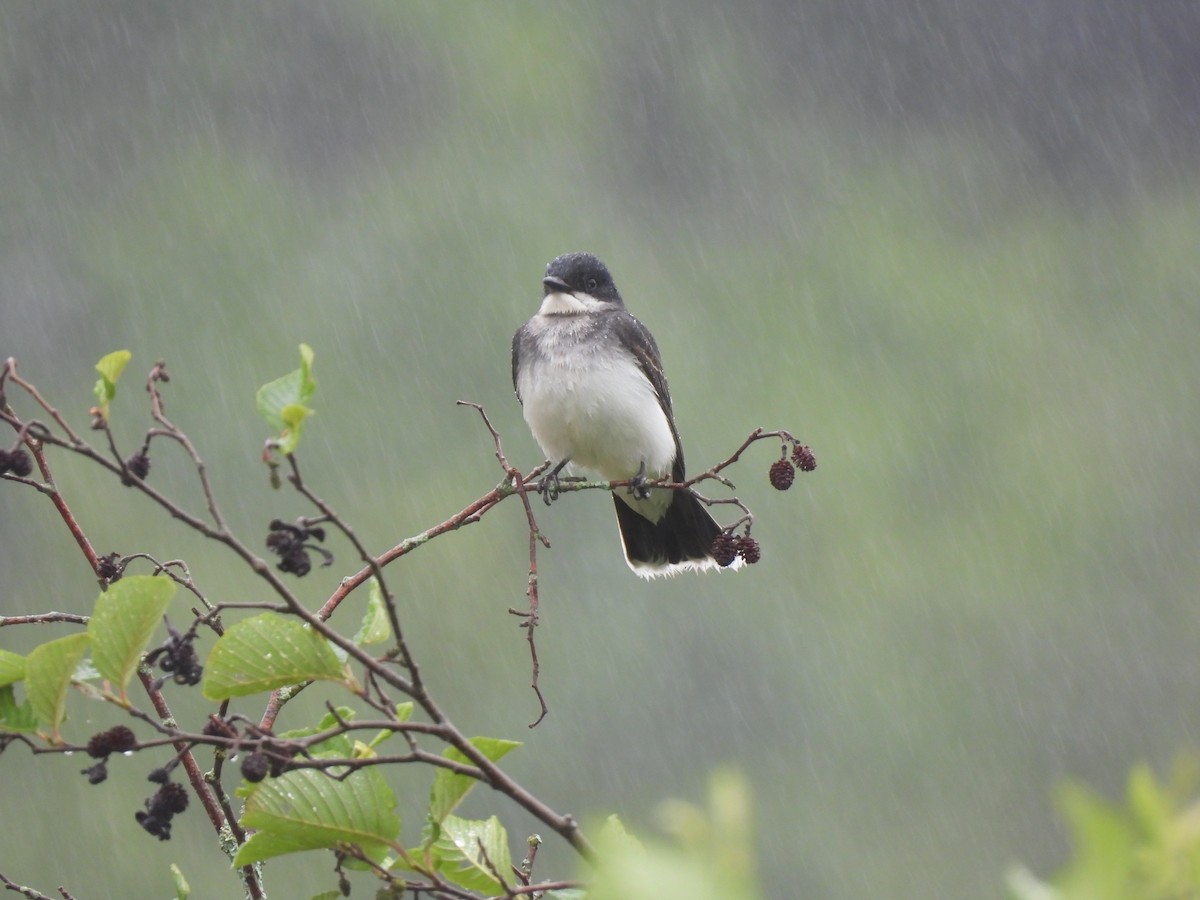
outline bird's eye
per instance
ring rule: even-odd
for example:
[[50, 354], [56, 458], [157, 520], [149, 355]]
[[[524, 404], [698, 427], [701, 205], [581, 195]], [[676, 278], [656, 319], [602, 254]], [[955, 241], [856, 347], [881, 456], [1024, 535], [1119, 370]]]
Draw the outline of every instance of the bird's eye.
[[585, 286], [588, 292], [594, 291], [598, 286], [598, 280], [594, 277], [589, 276], [585, 280]]

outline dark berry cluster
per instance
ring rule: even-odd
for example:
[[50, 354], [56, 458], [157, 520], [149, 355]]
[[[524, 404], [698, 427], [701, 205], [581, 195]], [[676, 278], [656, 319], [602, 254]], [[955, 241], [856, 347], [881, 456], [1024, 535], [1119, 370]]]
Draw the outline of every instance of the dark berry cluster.
[[727, 531], [722, 531], [714, 539], [710, 548], [710, 555], [721, 567], [727, 567], [733, 564], [739, 556], [748, 564], [757, 563], [761, 557], [760, 547], [756, 539], [747, 534], [736, 536]]
[[761, 550], [757, 540], [752, 537], [747, 533], [735, 540], [738, 555], [748, 564], [754, 564], [758, 563], [761, 557]]
[[782, 458], [773, 463], [769, 470], [769, 481], [774, 488], [781, 491], [789, 489], [792, 485], [795, 477], [795, 468], [789, 460]]
[[804, 472], [812, 472], [817, 466], [816, 456], [808, 445], [798, 444], [793, 447], [792, 456], [792, 460], [797, 468]]
[[125, 472], [122, 476], [122, 483], [127, 486], [131, 485], [138, 481], [144, 481], [149, 473], [151, 464], [148, 454], [148, 447], [144, 446], [137, 452], [124, 461]]
[[276, 519], [269, 524], [270, 532], [266, 540], [267, 547], [281, 559], [277, 569], [302, 577], [311, 570], [311, 561], [309, 551], [315, 552], [323, 558], [322, 566], [332, 565], [333, 557], [331, 553], [308, 542], [311, 540], [324, 541], [325, 535], [323, 528], [288, 524]]
[[109, 583], [114, 582], [120, 578], [122, 573], [121, 556], [118, 552], [113, 552], [97, 559], [97, 575]]
[[[166, 624], [169, 636], [165, 643], [148, 654], [146, 658], [146, 664], [151, 667], [157, 662], [160, 669], [168, 674], [176, 684], [190, 686], [198, 684], [203, 676], [203, 669], [193, 644], [197, 636], [194, 627], [182, 634], [168, 622]], [[155, 682], [155, 689], [161, 688], [167, 679], [166, 675]]]
[[268, 776], [275, 778], [292, 768], [293, 759], [301, 751], [295, 744], [268, 736], [261, 743], [258, 748], [244, 758], [241, 765], [241, 772], [246, 781], [256, 784]]
[[99, 784], [107, 778], [107, 758], [113, 753], [122, 753], [135, 749], [137, 745], [136, 735], [125, 725], [119, 725], [94, 735], [87, 744], [86, 751], [91, 758], [99, 760], [97, 764], [88, 769], [82, 770], [91, 784]]
[[210, 714], [205, 724], [202, 729], [202, 734], [216, 737], [237, 738], [238, 732], [235, 727], [224, 719], [214, 714]]
[[813, 471], [816, 467], [816, 459], [810, 447], [800, 444], [793, 444], [790, 461], [787, 455], [787, 448], [786, 443], [782, 450], [781, 458], [777, 460], [770, 466], [768, 474], [769, 480], [772, 486], [781, 491], [789, 489], [793, 485], [796, 469], [805, 472]]
[[722, 567], [730, 567], [737, 557], [736, 540], [734, 535], [726, 531], [721, 531], [714, 539], [710, 548], [710, 553], [715, 562]]
[[10, 473], [19, 477], [28, 477], [32, 472], [32, 462], [26, 450], [21, 447], [17, 447], [12, 450], [0, 450], [0, 474]]
[[271, 762], [263, 751], [255, 751], [244, 758], [241, 764], [241, 774], [246, 781], [252, 783], [259, 783], [268, 775], [272, 767]]
[[126, 752], [135, 748], [137, 744], [136, 738], [131, 729], [123, 725], [118, 725], [106, 731], [94, 735], [87, 744], [87, 754], [93, 758], [102, 758], [114, 753]]
[[168, 781], [162, 785], [155, 795], [145, 801], [145, 809], [135, 813], [136, 820], [147, 832], [163, 841], [169, 840], [173, 816], [184, 811], [187, 807], [189, 798], [186, 789], [180, 784]]

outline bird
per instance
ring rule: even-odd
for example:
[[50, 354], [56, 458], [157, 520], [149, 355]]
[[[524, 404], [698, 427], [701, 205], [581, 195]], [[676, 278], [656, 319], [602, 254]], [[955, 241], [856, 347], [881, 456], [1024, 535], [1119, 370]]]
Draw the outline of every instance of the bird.
[[723, 530], [692, 490], [655, 488], [649, 483], [668, 476], [675, 483], [685, 481], [684, 457], [659, 349], [650, 331], [628, 311], [607, 266], [591, 252], [573, 252], [556, 257], [545, 269], [542, 300], [537, 312], [516, 331], [512, 343], [513, 386], [531, 433], [553, 466], [537, 485], [548, 503], [557, 493], [559, 474], [568, 464], [609, 481], [630, 480], [629, 489], [612, 492], [626, 562], [635, 574], [645, 578], [721, 568], [713, 557], [713, 541]]

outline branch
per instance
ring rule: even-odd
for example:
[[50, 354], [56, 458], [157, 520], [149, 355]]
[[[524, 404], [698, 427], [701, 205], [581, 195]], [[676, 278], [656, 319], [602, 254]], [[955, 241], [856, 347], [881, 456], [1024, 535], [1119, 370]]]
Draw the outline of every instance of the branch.
[[[290, 484], [322, 514], [306, 523], [331, 522], [351, 542], [365, 566], [342, 581], [317, 612], [306, 608], [273, 568], [230, 530], [222, 514], [205, 463], [188, 436], [166, 417], [160, 385], [168, 380], [163, 362], [156, 363], [145, 382], [155, 427], [147, 431], [140, 453], [144, 458], [152, 439], [167, 439], [182, 447], [197, 474], [210, 521], [189, 511], [145, 481], [148, 466], [122, 460], [107, 422], [100, 420], [112, 458], [82, 440], [32, 386], [18, 377], [11, 358], [0, 371], [0, 417], [9, 423], [37, 459], [45, 484], [10, 475], [5, 478], [27, 484], [50, 497], [98, 576], [100, 563], [115, 566], [116, 553], [100, 561], [54, 484], [44, 453], [44, 445], [58, 446], [106, 468], [198, 534], [226, 546], [269, 586], [282, 603], [209, 603], [195, 586], [183, 560], [161, 563], [140, 552], [121, 558], [118, 575], [131, 560], [142, 556], [190, 590], [207, 610], [191, 625], [208, 624], [220, 633], [219, 614], [225, 608], [273, 608], [297, 617], [362, 668], [362, 685], [353, 692], [384, 716], [380, 721], [349, 722], [334, 711], [336, 727], [288, 741], [270, 733], [285, 699], [304, 686], [273, 694], [258, 724], [241, 715], [227, 717], [228, 703], [223, 704], [214, 726], [197, 735], [178, 729], [164, 698], [146, 671], [138, 672], [156, 716], [130, 708], [128, 713], [150, 724], [161, 737], [137, 744], [139, 750], [171, 744], [212, 824], [219, 832], [227, 823], [239, 844], [245, 839], [219, 781], [226, 756], [241, 751], [261, 752], [286, 768], [316, 768], [342, 778], [366, 766], [417, 762], [443, 768], [487, 784], [558, 834], [588, 860], [595, 853], [572, 816], [556, 813], [481, 752], [442, 710], [425, 685], [404, 636], [396, 603], [384, 577], [384, 568], [432, 539], [476, 522], [509, 496], [520, 495], [528, 533], [527, 610], [508, 609], [526, 630], [532, 670], [531, 686], [541, 707], [534, 728], [549, 712], [539, 684], [540, 669], [535, 634], [540, 618], [537, 550], [551, 545], [539, 528], [528, 494], [550, 463], [539, 464], [527, 477], [509, 463], [498, 432], [481, 405], [461, 400], [458, 405], [475, 409], [490, 434], [504, 478], [493, 489], [442, 522], [403, 541], [378, 556], [371, 555], [348, 522], [303, 480], [297, 458], [289, 454]], [[383, 657], [373, 656], [327, 623], [344, 598], [373, 576], [380, 586], [396, 646]], [[410, 752], [388, 756], [314, 759], [307, 756], [311, 747], [336, 736], [369, 729], [402, 734]], [[712, 479], [733, 490], [734, 486], [722, 473], [757, 441], [773, 438], [792, 445], [796, 460], [801, 446], [787, 431], [755, 430], [729, 457], [691, 479], [676, 483], [660, 480], [650, 486], [683, 491]], [[5, 381], [22, 387], [62, 430], [62, 438], [38, 422], [22, 422], [2, 399]], [[502, 873], [494, 871], [509, 898], [573, 886], [572, 882], [531, 883], [536, 845], [531, 837], [528, 857], [516, 873], [520, 885], [508, 886]], [[0, 617], [0, 624], [86, 623], [86, 617], [50, 612], [34, 616]], [[399, 722], [389, 689], [413, 700], [429, 721]], [[610, 482], [562, 479], [561, 491], [631, 488], [630, 480]], [[407, 889], [447, 896], [471, 897], [433, 877], [429, 883], [405, 882]], [[198, 766], [192, 750], [205, 744], [217, 751], [210, 784]], [[457, 749], [466, 762], [449, 759], [418, 745], [423, 735]], [[736, 497], [710, 499], [697, 494], [704, 503], [737, 505], [743, 516], [725, 531], [753, 521], [749, 509]], [[250, 896], [262, 897], [261, 886], [252, 869], [243, 870]], [[20, 738], [36, 752], [66, 752], [66, 747], [39, 749], [31, 740]]]
[[515, 487], [521, 499], [526, 516], [529, 538], [528, 542], [529, 564], [526, 595], [530, 604], [526, 612], [509, 607], [509, 613], [524, 619], [520, 626], [526, 630], [526, 636], [530, 651], [532, 672], [531, 686], [539, 703], [540, 709], [539, 715], [528, 727], [533, 729], [548, 715], [549, 709], [539, 685], [540, 666], [535, 639], [535, 630], [540, 622], [539, 613], [538, 574], [536, 554], [539, 542], [549, 550], [551, 544], [538, 527], [528, 496], [526, 484], [550, 466], [549, 460], [538, 466], [527, 479], [509, 463], [502, 447], [500, 435], [489, 419], [482, 405], [468, 401], [459, 400], [457, 405], [473, 408], [478, 412], [493, 439], [497, 459], [506, 476], [508, 483]]
[[74, 624], [86, 625], [89, 620], [89, 616], [58, 612], [46, 612], [48, 613], [16, 616], [0, 616], [0, 628], [12, 625], [58, 623], [62, 622]]
[[12, 891], [20, 894], [30, 900], [52, 900], [54, 899], [32, 888], [20, 885], [12, 881], [2, 873], [0, 873], [0, 885], [4, 886], [7, 891]]

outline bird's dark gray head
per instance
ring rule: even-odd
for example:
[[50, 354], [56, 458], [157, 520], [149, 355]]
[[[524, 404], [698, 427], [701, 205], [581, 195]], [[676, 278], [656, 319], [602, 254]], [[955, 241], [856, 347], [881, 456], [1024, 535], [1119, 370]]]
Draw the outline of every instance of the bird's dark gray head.
[[604, 263], [592, 254], [584, 252], [574, 252], [559, 256], [548, 265], [543, 282], [545, 294], [556, 293], [587, 294], [599, 300], [619, 304], [623, 303], [612, 277]]

